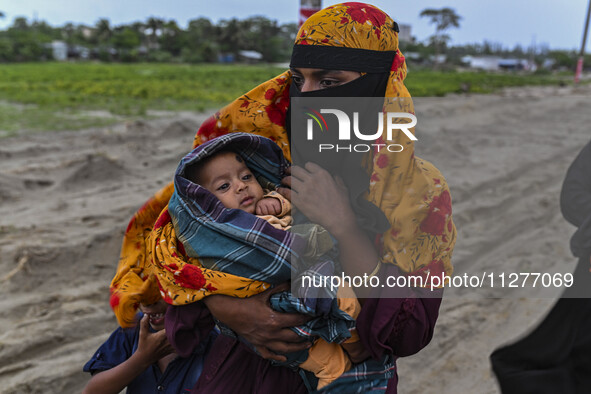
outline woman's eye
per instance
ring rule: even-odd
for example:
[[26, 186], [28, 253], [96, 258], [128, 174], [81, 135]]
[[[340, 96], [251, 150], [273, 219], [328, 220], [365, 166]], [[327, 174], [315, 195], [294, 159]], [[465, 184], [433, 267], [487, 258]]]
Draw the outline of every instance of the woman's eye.
[[301, 77], [294, 75], [292, 75], [292, 80], [295, 85], [300, 86], [302, 85], [303, 81]]
[[320, 86], [323, 87], [331, 87], [336, 86], [340, 84], [340, 81], [332, 80], [323, 80], [320, 82]]

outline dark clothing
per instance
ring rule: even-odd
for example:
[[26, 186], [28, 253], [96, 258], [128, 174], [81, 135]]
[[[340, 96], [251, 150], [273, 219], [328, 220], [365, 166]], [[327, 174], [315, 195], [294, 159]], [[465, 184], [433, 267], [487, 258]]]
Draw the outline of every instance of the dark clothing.
[[[372, 298], [365, 301], [361, 312], [357, 319], [357, 327], [361, 340], [375, 359], [379, 359], [388, 353], [397, 357], [410, 355], [416, 353], [428, 344], [432, 337], [442, 298]], [[271, 362], [260, 357], [239, 341], [221, 334], [216, 340], [206, 359], [203, 373], [191, 393], [221, 394], [235, 392], [238, 388], [241, 393], [271, 394], [278, 393], [308, 393], [299, 373], [286, 367], [273, 366]], [[165, 321], [167, 334], [169, 341], [181, 356], [200, 344], [214, 325], [213, 317], [202, 302], [180, 306], [172, 306], [168, 308]], [[397, 393], [397, 374], [389, 381], [386, 393]], [[398, 268], [392, 265], [384, 265], [382, 275], [395, 275], [399, 273]]]
[[[576, 394], [591, 393], [591, 298], [560, 298], [546, 317], [532, 333], [515, 343], [494, 351], [491, 356], [491, 363], [503, 394], [540, 394], [547, 393]], [[576, 271], [589, 275], [589, 256], [580, 260]]]
[[574, 273], [574, 285], [567, 289], [541, 324], [529, 335], [513, 344], [496, 350], [491, 354], [491, 363], [503, 394], [556, 393], [576, 394], [591, 393], [591, 299], [589, 298], [591, 289], [590, 257], [591, 253], [591, 142], [580, 153], [570, 167], [565, 178], [561, 194], [561, 209], [565, 219], [579, 228], [571, 239], [571, 248], [575, 256], [580, 258]]
[[564, 181], [560, 198], [561, 208], [564, 218], [578, 228], [571, 240], [571, 249], [574, 255], [581, 258], [586, 254], [591, 254], [591, 221], [591, 141], [583, 149], [569, 168]]
[[[169, 393], [167, 394], [188, 393], [202, 373], [205, 355], [218, 333], [211, 331], [192, 352], [185, 354], [185, 358], [178, 357], [171, 361], [163, 374], [158, 366], [154, 364], [133, 380], [127, 387], [127, 394]], [[138, 324], [135, 328], [124, 329], [120, 327], [112, 333], [110, 337], [102, 344], [89, 361], [85, 365], [83, 370], [92, 374], [108, 370], [126, 361], [137, 350], [140, 329]]]

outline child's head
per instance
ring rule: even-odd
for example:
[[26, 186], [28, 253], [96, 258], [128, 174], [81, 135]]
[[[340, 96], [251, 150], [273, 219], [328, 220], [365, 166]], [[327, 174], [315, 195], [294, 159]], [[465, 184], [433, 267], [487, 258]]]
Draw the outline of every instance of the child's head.
[[222, 203], [227, 208], [240, 209], [249, 213], [254, 214], [256, 205], [263, 197], [264, 193], [260, 185], [240, 155], [230, 151], [224, 151], [216, 154], [194, 166], [192, 166], [187, 169], [186, 177], [193, 182], [200, 185], [215, 195]]
[[154, 331], [159, 331], [165, 328], [164, 327], [165, 313], [168, 305], [162, 298], [160, 300], [154, 303], [147, 305], [143, 303], [140, 304], [140, 308], [143, 313], [148, 316], [150, 325]]

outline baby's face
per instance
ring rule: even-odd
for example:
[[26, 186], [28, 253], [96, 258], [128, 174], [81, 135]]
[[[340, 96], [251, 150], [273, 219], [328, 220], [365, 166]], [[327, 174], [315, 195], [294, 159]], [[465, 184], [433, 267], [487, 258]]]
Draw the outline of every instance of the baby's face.
[[224, 152], [214, 157], [205, 163], [201, 171], [201, 186], [205, 188], [216, 196], [226, 208], [240, 209], [253, 214], [255, 213], [256, 204], [262, 199], [264, 193], [262, 188], [244, 162], [240, 156], [232, 152]]

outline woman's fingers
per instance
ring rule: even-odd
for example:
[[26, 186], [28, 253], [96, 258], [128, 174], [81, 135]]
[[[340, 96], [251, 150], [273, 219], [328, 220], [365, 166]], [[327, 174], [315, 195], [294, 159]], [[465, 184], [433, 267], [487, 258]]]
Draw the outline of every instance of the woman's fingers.
[[279, 187], [277, 190], [277, 192], [283, 196], [285, 198], [290, 201], [292, 201], [292, 197], [293, 197], [291, 189], [284, 187]]
[[[286, 328], [291, 327], [303, 325], [313, 318], [307, 315], [292, 313], [277, 313], [274, 317], [276, 327]], [[301, 338], [292, 331], [285, 331], [292, 339]], [[284, 335], [284, 337], [280, 339], [288, 339]], [[295, 336], [291, 336], [292, 332]]]
[[[311, 176], [311, 172], [304, 168], [298, 166], [294, 166], [292, 167], [291, 176], [294, 178], [304, 181], [308, 180]], [[307, 162], [306, 166], [309, 166], [307, 165], [312, 163], [308, 163]]]
[[[305, 191], [307, 186], [308, 187], [321, 180], [314, 178], [323, 173], [327, 173], [324, 175], [331, 175], [319, 166], [313, 163], [306, 163], [305, 168], [297, 166], [290, 166], [290, 174], [282, 179], [282, 183], [285, 187], [281, 187], [276, 190], [291, 201], [291, 198], [299, 192]], [[322, 179], [322, 182], [326, 182], [328, 179]], [[286, 187], [290, 189], [290, 191], [286, 191]]]
[[304, 167], [309, 173], [314, 173], [325, 172], [327, 171], [315, 163], [311, 162], [307, 162]]
[[291, 188], [292, 181], [292, 177], [291, 175], [289, 176], [283, 177], [281, 181], [282, 185], [288, 188]]
[[287, 361], [287, 359], [284, 355], [277, 354], [265, 347], [255, 347], [255, 348], [259, 355], [265, 359], [272, 360], [279, 362], [283, 362]]
[[277, 354], [286, 354], [303, 350], [307, 349], [311, 347], [311, 342], [307, 341], [300, 343], [289, 343], [278, 341], [271, 341], [266, 344], [266, 348]]
[[284, 362], [288, 360], [284, 354], [301, 351], [310, 348], [312, 344], [311, 342], [307, 341], [299, 343], [287, 343], [279, 341], [269, 341], [263, 346], [257, 346], [256, 349], [260, 356], [266, 359], [274, 360], [280, 362]]
[[346, 185], [343, 179], [339, 176], [335, 176], [335, 181], [337, 185], [341, 190], [344, 195], [347, 196], [347, 194], [346, 194], [348, 190]]

